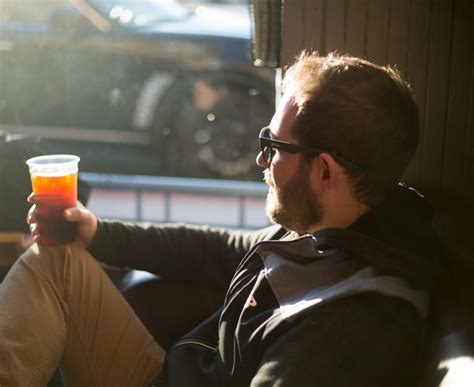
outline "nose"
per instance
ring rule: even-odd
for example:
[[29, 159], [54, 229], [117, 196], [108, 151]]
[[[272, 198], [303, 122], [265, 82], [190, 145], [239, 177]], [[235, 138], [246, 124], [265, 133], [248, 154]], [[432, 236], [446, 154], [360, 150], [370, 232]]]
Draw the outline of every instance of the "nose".
[[268, 163], [264, 160], [263, 156], [262, 151], [260, 151], [257, 156], [256, 159], [256, 164], [261, 167], [263, 168], [267, 168], [268, 167]]

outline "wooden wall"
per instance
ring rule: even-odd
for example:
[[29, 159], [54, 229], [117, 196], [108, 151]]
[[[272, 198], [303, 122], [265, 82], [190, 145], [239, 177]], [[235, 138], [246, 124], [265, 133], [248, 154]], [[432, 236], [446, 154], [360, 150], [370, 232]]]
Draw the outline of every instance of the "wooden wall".
[[[421, 114], [422, 139], [418, 152], [407, 173], [406, 180], [436, 201], [455, 204], [462, 210], [465, 205], [472, 205], [474, 198], [474, 0], [284, 0], [283, 30], [281, 60], [282, 66], [289, 63], [302, 48], [310, 48], [325, 53], [334, 50], [366, 58], [379, 64], [395, 64], [414, 87]], [[469, 236], [474, 238], [474, 219], [469, 220]]]

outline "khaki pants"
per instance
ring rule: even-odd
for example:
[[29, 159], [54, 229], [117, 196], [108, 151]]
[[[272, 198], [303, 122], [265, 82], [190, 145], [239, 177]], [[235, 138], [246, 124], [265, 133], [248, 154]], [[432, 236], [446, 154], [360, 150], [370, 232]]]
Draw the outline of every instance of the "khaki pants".
[[0, 285], [0, 386], [45, 386], [59, 364], [66, 386], [144, 386], [161, 371], [165, 352], [154, 340], [101, 268], [88, 252], [76, 244], [54, 247], [48, 247], [35, 244], [16, 262], [5, 279]]

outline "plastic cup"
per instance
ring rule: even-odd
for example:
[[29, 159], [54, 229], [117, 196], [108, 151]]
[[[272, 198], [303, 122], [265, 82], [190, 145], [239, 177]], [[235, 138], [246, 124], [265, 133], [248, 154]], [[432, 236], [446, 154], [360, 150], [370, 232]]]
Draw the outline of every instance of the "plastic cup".
[[74, 155], [47, 155], [32, 158], [26, 161], [29, 168], [30, 175], [36, 208], [36, 215], [38, 227], [40, 235], [41, 243], [48, 245], [58, 245], [72, 242], [75, 238], [75, 224], [64, 219], [63, 214], [66, 208], [75, 207], [77, 200], [77, 178], [79, 157]]

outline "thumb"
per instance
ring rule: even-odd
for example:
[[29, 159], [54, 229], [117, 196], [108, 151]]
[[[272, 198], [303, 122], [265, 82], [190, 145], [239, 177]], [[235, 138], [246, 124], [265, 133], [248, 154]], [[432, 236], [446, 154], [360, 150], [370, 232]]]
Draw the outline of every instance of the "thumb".
[[78, 239], [82, 241], [86, 248], [90, 246], [93, 239], [96, 233], [97, 229], [97, 220], [94, 214], [84, 207], [81, 208], [74, 207], [64, 210], [64, 218], [68, 221], [77, 223], [76, 231], [76, 235]]
[[90, 220], [91, 216], [91, 215], [90, 211], [81, 208], [73, 207], [74, 208], [69, 208], [64, 211], [64, 218], [69, 221], [74, 222], [82, 222]]

